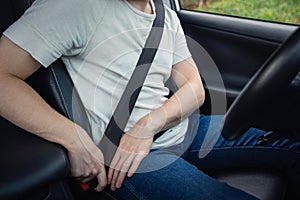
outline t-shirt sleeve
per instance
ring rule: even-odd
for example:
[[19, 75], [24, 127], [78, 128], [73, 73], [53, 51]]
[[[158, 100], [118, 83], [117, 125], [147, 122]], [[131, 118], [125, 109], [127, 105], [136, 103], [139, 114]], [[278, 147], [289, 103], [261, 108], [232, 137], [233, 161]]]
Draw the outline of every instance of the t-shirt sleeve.
[[44, 66], [47, 67], [61, 56], [73, 56], [80, 53], [85, 46], [93, 30], [101, 18], [101, 13], [104, 13], [105, 9], [105, 1], [102, 0], [103, 4], [100, 6], [95, 6], [91, 5], [92, 0], [36, 0], [30, 8], [25, 12], [23, 16], [6, 30], [3, 34], [20, 47], [29, 53], [34, 58]]
[[180, 22], [177, 16], [175, 17], [177, 24], [177, 31], [176, 31], [173, 55], [173, 65], [186, 59], [192, 56], [188, 48], [185, 35], [180, 23]]

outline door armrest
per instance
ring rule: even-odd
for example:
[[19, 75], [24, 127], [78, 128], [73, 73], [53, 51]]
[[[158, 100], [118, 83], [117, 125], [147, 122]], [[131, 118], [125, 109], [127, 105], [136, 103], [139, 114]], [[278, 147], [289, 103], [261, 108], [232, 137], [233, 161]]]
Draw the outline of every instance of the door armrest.
[[69, 175], [69, 161], [65, 150], [62, 146], [47, 141], [23, 130], [15, 126], [1, 118], [0, 121], [1, 132], [0, 137], [0, 199], [18, 199], [38, 190], [43, 187], [47, 187], [52, 181], [63, 179]]

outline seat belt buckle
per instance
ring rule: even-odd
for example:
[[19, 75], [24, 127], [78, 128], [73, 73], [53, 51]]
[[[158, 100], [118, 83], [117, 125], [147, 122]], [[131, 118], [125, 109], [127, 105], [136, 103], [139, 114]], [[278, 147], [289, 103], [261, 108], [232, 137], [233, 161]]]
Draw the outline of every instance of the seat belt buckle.
[[96, 186], [97, 188], [98, 182], [99, 181], [95, 178], [90, 181], [86, 183], [84, 183], [80, 182], [79, 184], [82, 189], [82, 190], [87, 191], [94, 189]]

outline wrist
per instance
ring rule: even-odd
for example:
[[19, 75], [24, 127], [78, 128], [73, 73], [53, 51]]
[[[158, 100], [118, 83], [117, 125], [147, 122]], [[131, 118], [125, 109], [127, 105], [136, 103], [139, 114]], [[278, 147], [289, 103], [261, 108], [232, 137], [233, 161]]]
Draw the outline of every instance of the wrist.
[[62, 144], [67, 150], [72, 151], [75, 149], [76, 149], [81, 146], [82, 141], [84, 137], [84, 134], [86, 134], [85, 130], [79, 126], [75, 124], [73, 124], [69, 130], [67, 135], [68, 135], [66, 139], [62, 142], [61, 142]]
[[163, 128], [165, 124], [165, 115], [163, 111], [159, 109], [153, 111], [142, 118], [137, 122], [137, 125], [141, 127], [148, 128], [146, 129], [153, 133], [153, 135], [161, 131]]

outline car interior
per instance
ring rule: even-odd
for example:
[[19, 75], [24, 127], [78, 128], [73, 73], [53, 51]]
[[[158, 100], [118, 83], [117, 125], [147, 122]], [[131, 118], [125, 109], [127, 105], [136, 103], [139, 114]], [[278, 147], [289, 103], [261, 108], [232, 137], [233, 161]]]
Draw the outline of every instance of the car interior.
[[[188, 41], [192, 55], [196, 62], [204, 82], [206, 91], [206, 101], [199, 111], [204, 114], [226, 114], [222, 135], [230, 140], [235, 139], [246, 129], [252, 126], [278, 133], [288, 131], [292, 135], [280, 135], [284, 137], [290, 137], [294, 139], [299, 139], [299, 126], [296, 120], [300, 107], [297, 103], [300, 99], [300, 55], [300, 31], [297, 25], [284, 24], [208, 13], [198, 12], [181, 9], [179, 0], [164, 0], [165, 5], [177, 12]], [[59, 145], [47, 141], [23, 130], [4, 119], [0, 118], [1, 135], [0, 146], [1, 150], [0, 157], [0, 199], [118, 199], [108, 188], [99, 194], [92, 190], [86, 191], [82, 190], [76, 181], [69, 178], [70, 168], [66, 150]], [[73, 121], [76, 117], [76, 122], [88, 131], [89, 127], [83, 106], [66, 69], [60, 59], [47, 68], [41, 68], [26, 80], [49, 104], [59, 112]], [[216, 169], [202, 169], [217, 179], [249, 193], [263, 200], [285, 200], [288, 186], [281, 171], [260, 170], [253, 168], [236, 168]], [[19, 18], [34, 0], [2, 0], [0, 10], [0, 26], [1, 34], [10, 25]], [[205, 53], [192, 45], [195, 43], [200, 44], [210, 56], [211, 60], [205, 64], [201, 62]], [[219, 106], [214, 103], [215, 99], [221, 100], [226, 106]], [[209, 66], [217, 66], [217, 71], [209, 70]], [[217, 82], [218, 77], [222, 78], [222, 83]]]

